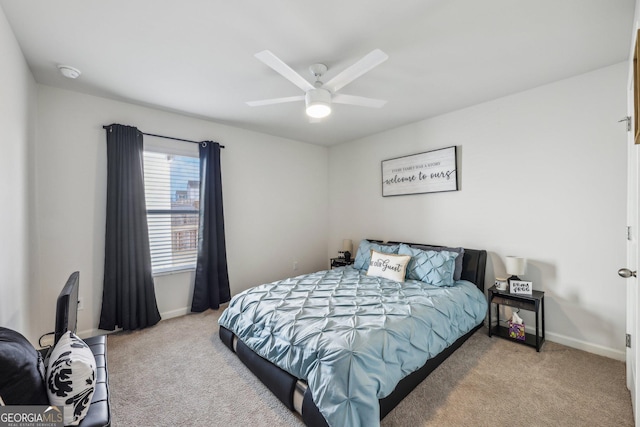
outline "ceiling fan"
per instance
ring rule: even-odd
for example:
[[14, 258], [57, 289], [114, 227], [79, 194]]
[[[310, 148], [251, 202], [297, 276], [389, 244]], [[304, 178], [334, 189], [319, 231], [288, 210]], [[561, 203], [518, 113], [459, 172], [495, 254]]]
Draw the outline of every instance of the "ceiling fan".
[[320, 80], [329, 68], [325, 65], [320, 63], [311, 65], [309, 69], [315, 80], [313, 84], [309, 82], [270, 51], [265, 49], [254, 56], [290, 81], [306, 93], [303, 95], [246, 102], [250, 106], [261, 106], [305, 100], [306, 106], [306, 115], [317, 119], [327, 117], [331, 112], [332, 103], [346, 104], [374, 108], [381, 108], [387, 101], [339, 93], [342, 88], [388, 59], [388, 55], [379, 49], [375, 49], [355, 63], [325, 83]]

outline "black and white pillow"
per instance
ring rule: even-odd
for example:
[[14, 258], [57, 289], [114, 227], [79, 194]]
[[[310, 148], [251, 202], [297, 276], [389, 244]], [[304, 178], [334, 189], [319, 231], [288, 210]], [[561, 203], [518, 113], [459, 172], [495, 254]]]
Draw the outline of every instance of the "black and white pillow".
[[77, 426], [87, 414], [95, 390], [96, 374], [96, 364], [94, 355], [86, 343], [68, 330], [60, 339], [54, 348], [49, 359], [46, 384], [50, 405], [62, 406], [64, 410], [64, 426]]

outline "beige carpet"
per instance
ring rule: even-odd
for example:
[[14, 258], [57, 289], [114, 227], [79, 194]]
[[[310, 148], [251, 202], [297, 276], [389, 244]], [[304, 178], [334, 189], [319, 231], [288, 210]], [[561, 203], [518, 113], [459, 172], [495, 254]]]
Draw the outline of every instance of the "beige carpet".
[[[625, 385], [625, 368], [624, 363], [547, 342], [539, 354], [533, 349], [498, 338], [489, 338], [482, 328], [425, 380], [380, 423], [383, 427], [401, 426], [634, 426], [630, 397]], [[164, 321], [149, 329], [110, 335], [108, 353], [113, 426], [303, 426], [301, 419], [284, 407], [219, 340], [217, 321], [220, 312], [210, 310], [204, 313], [189, 315]]]

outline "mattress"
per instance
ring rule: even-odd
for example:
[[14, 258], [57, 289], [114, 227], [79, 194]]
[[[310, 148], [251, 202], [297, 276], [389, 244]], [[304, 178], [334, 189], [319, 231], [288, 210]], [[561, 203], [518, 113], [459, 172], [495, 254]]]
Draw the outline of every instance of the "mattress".
[[377, 277], [366, 276], [366, 272], [348, 266], [299, 276], [255, 287], [236, 295], [220, 318], [219, 324], [230, 330], [253, 351], [294, 376], [307, 382], [316, 405], [330, 426], [379, 426], [379, 400], [391, 393], [398, 382], [483, 321], [487, 308], [486, 298], [473, 283], [461, 280], [448, 287], [439, 287], [415, 280], [400, 283]]

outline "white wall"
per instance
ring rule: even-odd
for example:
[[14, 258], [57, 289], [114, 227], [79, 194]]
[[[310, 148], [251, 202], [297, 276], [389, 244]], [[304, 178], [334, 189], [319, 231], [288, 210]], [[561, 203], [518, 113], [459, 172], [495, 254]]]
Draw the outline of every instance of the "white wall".
[[29, 172], [30, 156], [34, 139], [36, 84], [23, 56], [18, 44], [1, 8], [0, 9], [0, 57], [2, 61], [0, 73], [0, 202], [3, 207], [0, 211], [0, 326], [17, 330], [28, 338], [34, 339], [29, 325], [33, 315], [29, 303], [32, 297], [29, 286], [31, 280], [29, 270], [29, 248], [30, 234], [29, 230], [31, 199], [30, 194], [31, 181]]
[[[326, 257], [335, 255], [344, 237], [356, 240], [366, 237], [430, 242], [488, 249], [489, 257], [487, 285], [504, 272], [503, 256], [513, 254], [529, 257], [529, 269], [525, 277], [547, 293], [547, 338], [612, 357], [624, 358], [624, 284], [614, 273], [625, 264], [624, 243], [625, 209], [625, 133], [618, 120], [625, 115], [626, 64], [621, 64], [328, 149], [137, 106], [36, 85], [6, 19], [0, 9], [0, 94], [0, 199], [4, 205], [0, 215], [0, 325], [19, 330], [32, 340], [53, 328], [55, 298], [71, 270], [81, 270], [81, 292], [86, 308], [80, 313], [79, 330], [93, 334], [98, 322], [102, 289], [106, 163], [103, 124], [117, 122], [134, 125], [143, 130], [193, 139], [216, 139], [228, 147], [223, 153], [223, 176], [230, 276], [233, 293], [262, 282], [326, 267]], [[382, 198], [380, 192], [380, 160], [452, 145], [459, 146], [461, 191], [448, 193]], [[165, 317], [185, 313], [190, 302], [192, 274], [176, 274], [155, 279], [159, 306]], [[291, 271], [294, 260], [301, 266], [297, 272]]]
[[[325, 268], [328, 228], [328, 148], [270, 136], [170, 113], [39, 85], [38, 90], [38, 121], [35, 159], [37, 174], [37, 286], [42, 295], [40, 330], [52, 329], [54, 314], [53, 300], [72, 271], [80, 269], [81, 295], [87, 309], [79, 312], [79, 334], [96, 333], [101, 305], [103, 273], [106, 178], [106, 147], [104, 125], [116, 122], [136, 126], [142, 131], [195, 140], [215, 140], [226, 146], [222, 153], [222, 171], [228, 263], [232, 294], [261, 283]], [[191, 272], [157, 277], [155, 281], [159, 309], [164, 318], [186, 313], [190, 307], [193, 278]], [[299, 270], [293, 271], [293, 261], [298, 261]]]
[[[623, 63], [589, 73], [331, 148], [330, 153], [330, 225], [329, 254], [335, 254], [345, 237], [356, 242], [363, 238], [411, 241], [486, 249], [489, 253], [486, 287], [491, 285], [496, 275], [505, 276], [504, 257], [512, 254], [529, 258], [528, 271], [522, 278], [533, 281], [534, 289], [545, 291], [547, 339], [624, 360], [625, 312], [625, 282], [617, 277], [616, 270], [625, 264], [626, 158], [626, 135], [624, 125], [616, 122], [626, 115], [627, 64]], [[382, 198], [381, 193], [381, 160], [454, 145], [458, 147], [460, 191]], [[531, 325], [533, 318], [527, 315], [524, 322]]]

